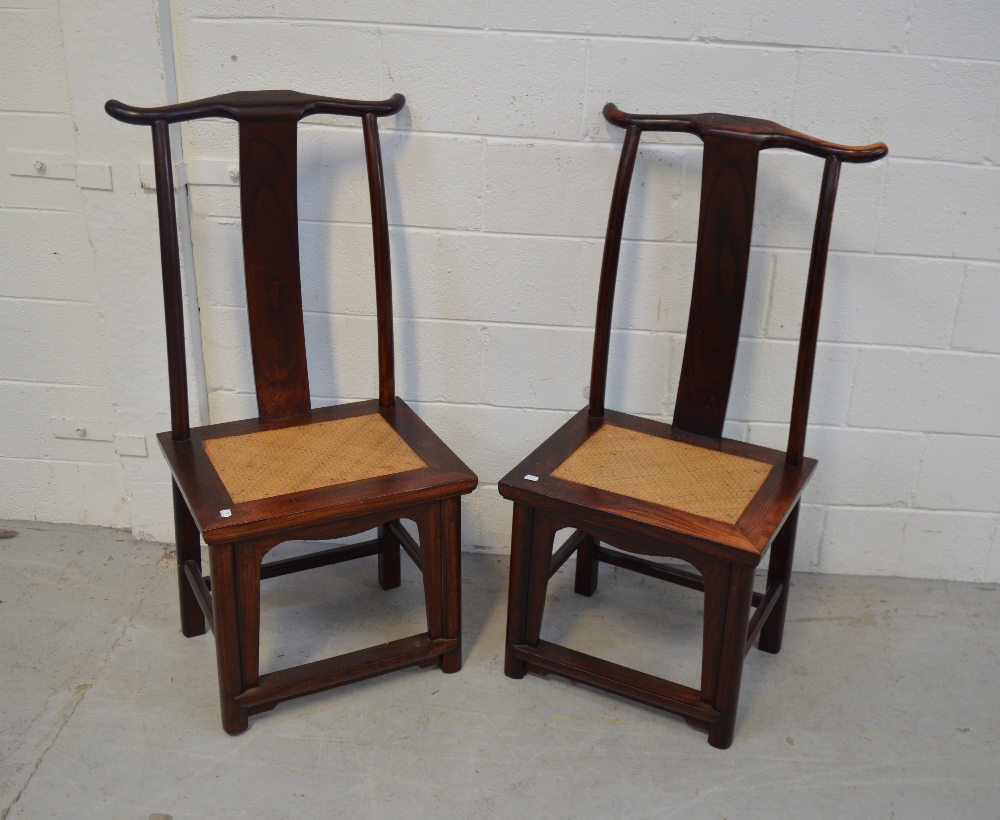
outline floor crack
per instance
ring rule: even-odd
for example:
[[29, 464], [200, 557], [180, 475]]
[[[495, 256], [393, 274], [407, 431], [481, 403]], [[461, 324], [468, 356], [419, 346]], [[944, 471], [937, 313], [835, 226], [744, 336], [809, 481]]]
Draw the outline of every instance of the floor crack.
[[38, 757], [34, 766], [27, 779], [10, 804], [0, 814], [0, 820], [7, 820], [9, 814], [21, 798], [40, 766], [45, 757], [57, 741], [62, 731], [71, 719], [89, 689], [90, 685], [77, 687], [76, 693], [77, 697], [69, 713], [61, 724], [50, 742]]
[[140, 593], [134, 609], [125, 619], [120, 633], [110, 645], [105, 657], [93, 674], [93, 683], [79, 685], [74, 692], [75, 701], [68, 714], [62, 722], [51, 740], [39, 756], [32, 770], [27, 779], [10, 804], [0, 812], [0, 820], [7, 820], [10, 813], [21, 798], [49, 751], [53, 748], [65, 726], [69, 723], [86, 694], [99, 679], [104, 669], [110, 661], [115, 650], [121, 643], [133, 621], [141, 609], [144, 598], [152, 586], [151, 581]]

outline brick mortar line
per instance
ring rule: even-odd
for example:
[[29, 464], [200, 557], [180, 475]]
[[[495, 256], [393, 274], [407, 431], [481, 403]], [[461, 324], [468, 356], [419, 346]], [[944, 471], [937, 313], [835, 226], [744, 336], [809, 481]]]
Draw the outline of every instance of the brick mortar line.
[[490, 26], [451, 26], [421, 23], [402, 23], [324, 18], [269, 16], [213, 17], [194, 15], [186, 18], [186, 22], [205, 23], [257, 24], [270, 23], [299, 25], [304, 24], [366, 30], [373, 34], [382, 29], [393, 31], [408, 31], [460, 35], [478, 34], [483, 36], [503, 35], [537, 39], [593, 40], [612, 42], [645, 43], [672, 45], [687, 45], [755, 50], [776, 50], [798, 52], [835, 53], [919, 60], [937, 60], [961, 63], [995, 65], [1000, 64], [1000, 60], [988, 58], [825, 46], [767, 41], [733, 40], [702, 35], [690, 37], [576, 32], [558, 30], [502, 28]]
[[[593, 332], [593, 325], [558, 325], [497, 320], [463, 319], [442, 317], [406, 316], [397, 314], [395, 320], [432, 324], [463, 325], [474, 327], [504, 327], [551, 330], [561, 332]], [[860, 350], [866, 349], [939, 354], [988, 358], [1000, 358], [1000, 352], [881, 343], [821, 339], [817, 342], [821, 346], [848, 348]], [[620, 333], [644, 336], [659, 336], [678, 338], [686, 337], [686, 331], [660, 329], [628, 328], [613, 325], [612, 330]], [[350, 319], [362, 319], [374, 321], [374, 313], [346, 313], [304, 309], [304, 315]], [[782, 345], [798, 345], [798, 339], [794, 337], [752, 336], [739, 336], [741, 342], [759, 341]], [[247, 312], [245, 306], [216, 303], [206, 303], [204, 309]]]
[[[965, 433], [959, 432], [941, 432], [895, 428], [886, 428], [840, 424], [809, 423], [809, 430], [838, 430], [867, 433], [884, 433], [910, 436], [919, 435], [930, 437], [956, 437], [978, 439], [1000, 439], [1000, 434]], [[505, 410], [571, 415], [580, 411], [581, 407], [567, 408], [533, 407], [522, 405], [506, 405], [452, 401], [409, 399], [403, 397], [407, 404], [437, 407], [452, 407], [464, 409]], [[365, 400], [370, 400], [371, 396], [332, 396], [314, 395], [310, 399], [335, 405]], [[764, 425], [781, 428], [787, 428], [789, 422], [781, 421], [729, 418], [729, 422], [746, 425]], [[210, 392], [217, 394], [253, 398], [255, 394], [226, 387], [216, 387]], [[666, 414], [631, 413], [642, 417], [657, 421]]]
[[[470, 237], [480, 236], [561, 241], [574, 241], [584, 243], [604, 243], [605, 235], [589, 235], [525, 233], [506, 231], [495, 231], [471, 228], [467, 229], [396, 223], [389, 222], [390, 233], [406, 232], [439, 234]], [[983, 257], [963, 257], [947, 255], [909, 254], [871, 250], [831, 249], [830, 256], [851, 256], [907, 260], [926, 260], [1000, 266], [998, 259]], [[690, 240], [630, 238], [625, 237], [622, 244], [677, 246], [676, 247], [696, 247], [696, 241]], [[351, 227], [371, 229], [371, 223], [362, 221], [306, 219], [300, 217], [299, 224]], [[804, 246], [751, 245], [751, 251], [778, 253], [809, 253], [810, 247]], [[241, 217], [237, 215], [202, 212], [194, 214], [195, 218], [214, 221], [221, 225], [239, 225]]]

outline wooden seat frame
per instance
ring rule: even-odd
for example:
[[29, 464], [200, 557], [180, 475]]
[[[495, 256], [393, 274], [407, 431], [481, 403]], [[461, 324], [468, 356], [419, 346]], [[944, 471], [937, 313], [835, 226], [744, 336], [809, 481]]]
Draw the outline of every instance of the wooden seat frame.
[[[508, 677], [555, 673], [683, 716], [692, 725], [707, 731], [710, 745], [728, 749], [733, 739], [744, 657], [759, 634], [759, 648], [772, 654], [780, 651], [787, 603], [800, 496], [816, 462], [803, 456], [827, 252], [841, 162], [870, 162], [887, 155], [883, 143], [854, 148], [821, 141], [767, 121], [716, 114], [653, 116], [626, 114], [610, 103], [604, 108], [605, 119], [626, 131], [612, 198], [601, 273], [588, 408], [579, 413], [498, 483], [500, 493], [514, 504], [505, 666]], [[627, 199], [640, 139], [643, 131], [684, 131], [702, 138], [704, 149], [698, 240], [688, 330], [672, 426], [604, 409], [613, 301]], [[780, 146], [825, 158], [806, 292], [786, 453], [722, 438], [737, 349], [751, 239], [759, 151]], [[697, 690], [539, 639], [548, 580], [573, 553], [577, 554], [575, 592], [589, 597], [596, 591], [600, 561], [705, 592], [701, 686]], [[551, 474], [606, 423], [655, 436], [770, 463], [771, 472], [735, 526], [565, 480]], [[765, 593], [753, 592], [755, 569], [770, 546], [772, 550]], [[698, 571], [690, 572], [633, 554], [683, 559]], [[554, 554], [554, 534], [568, 526], [576, 531]]]
[[[286, 91], [255, 91], [234, 93], [158, 108], [135, 108], [111, 99], [105, 111], [119, 121], [152, 127], [165, 309], [172, 431], [158, 437], [172, 473], [182, 634], [198, 636], [210, 626], [215, 634], [223, 728], [232, 735], [246, 730], [249, 715], [271, 710], [281, 701], [414, 665], [439, 665], [444, 672], [458, 672], [462, 663], [460, 596], [460, 496], [476, 488], [476, 477], [395, 394], [390, 259], [386, 205], [377, 118], [398, 113], [406, 101], [400, 94], [378, 103], [321, 97]], [[379, 375], [379, 399], [312, 410], [307, 371], [299, 262], [296, 153], [298, 120], [315, 113], [360, 117], [364, 140], [373, 226]], [[180, 264], [168, 125], [206, 117], [223, 117], [239, 122], [242, 230], [249, 324], [259, 418], [191, 429], [189, 421]], [[384, 589], [399, 587], [401, 547], [423, 573], [428, 631], [348, 654], [263, 674], [259, 673], [260, 580], [377, 554], [379, 582]], [[205, 450], [204, 441], [378, 413], [427, 467], [234, 504]], [[377, 527], [377, 539], [262, 564], [265, 554], [284, 541], [342, 538]], [[203, 577], [200, 532], [209, 548], [210, 577]], [[404, 517], [418, 524], [419, 544], [401, 524]]]

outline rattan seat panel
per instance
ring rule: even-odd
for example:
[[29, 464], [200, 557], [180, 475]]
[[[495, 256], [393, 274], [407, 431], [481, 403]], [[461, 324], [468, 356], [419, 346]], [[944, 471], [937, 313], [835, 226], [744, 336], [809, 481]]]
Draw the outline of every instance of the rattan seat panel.
[[551, 474], [558, 478], [730, 524], [736, 523], [773, 468], [769, 463], [704, 448], [606, 423]]
[[235, 504], [424, 468], [426, 464], [378, 413], [203, 441], [205, 451]]

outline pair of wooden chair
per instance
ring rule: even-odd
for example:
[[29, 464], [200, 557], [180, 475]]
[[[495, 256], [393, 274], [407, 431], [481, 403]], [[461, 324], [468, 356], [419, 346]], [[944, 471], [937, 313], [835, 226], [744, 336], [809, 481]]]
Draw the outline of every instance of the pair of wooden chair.
[[[388, 225], [377, 121], [402, 109], [402, 95], [378, 102], [333, 99], [282, 91], [239, 92], [171, 106], [143, 109], [109, 100], [105, 110], [119, 121], [152, 127], [161, 246], [172, 429], [158, 438], [172, 473], [182, 632], [187, 636], [215, 633], [223, 727], [231, 734], [247, 729], [249, 715], [267, 711], [281, 701], [413, 665], [461, 669], [460, 496], [474, 490], [478, 479], [395, 394]], [[886, 154], [883, 144], [855, 148], [824, 143], [765, 121], [711, 114], [672, 117], [626, 115], [609, 104], [604, 115], [626, 133], [613, 195], [601, 279], [589, 405], [499, 483], [514, 509], [505, 673], [553, 672], [681, 714], [720, 748], [731, 744], [744, 654], [759, 632], [765, 651], [780, 649], [799, 499], [815, 462], [802, 457], [827, 248], [840, 162], [869, 162]], [[700, 225], [688, 338], [673, 426], [604, 409], [613, 297], [627, 196], [641, 134], [649, 130], [693, 132], [705, 142]], [[314, 113], [360, 117], [366, 155], [373, 225], [379, 376], [379, 399], [313, 410], [310, 403], [299, 270], [296, 153], [297, 122]], [[239, 122], [242, 227], [248, 315], [259, 417], [194, 428], [189, 424], [180, 267], [168, 128], [171, 123], [218, 116]], [[774, 147], [790, 148], [826, 158], [809, 273], [788, 449], [785, 453], [722, 438], [744, 298], [759, 151]], [[706, 600], [701, 690], [690, 689], [539, 640], [547, 579], [576, 551], [576, 592], [593, 595], [600, 561], [705, 591]], [[423, 572], [427, 632], [349, 654], [261, 675], [259, 667], [260, 584], [263, 579], [377, 554], [379, 581], [385, 590], [399, 586], [401, 547]], [[263, 556], [284, 540], [340, 538], [377, 528], [376, 540], [266, 563]], [[754, 569], [773, 543], [767, 591], [753, 593]], [[679, 557], [699, 570], [689, 573], [637, 555]], [[553, 535], [566, 526], [577, 532], [553, 555]], [[203, 577], [201, 538], [209, 549], [210, 577]], [[402, 518], [417, 523], [419, 543], [402, 527]]]

